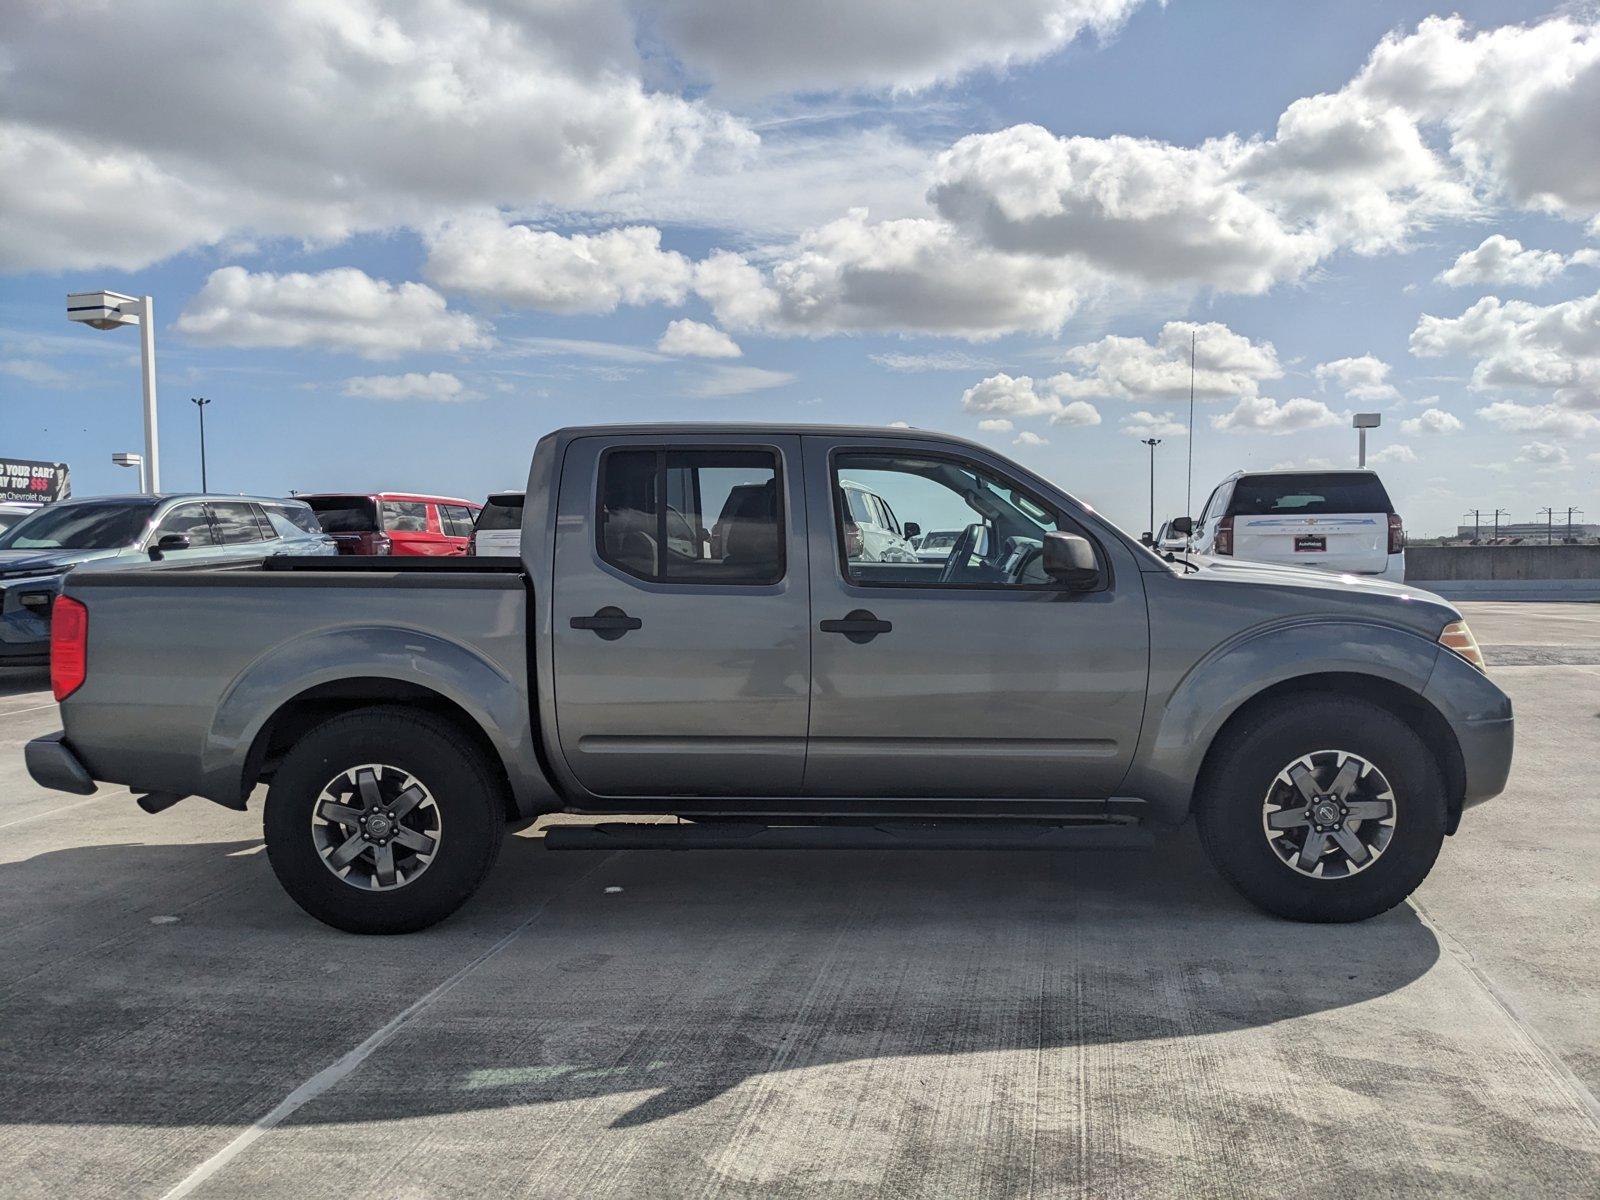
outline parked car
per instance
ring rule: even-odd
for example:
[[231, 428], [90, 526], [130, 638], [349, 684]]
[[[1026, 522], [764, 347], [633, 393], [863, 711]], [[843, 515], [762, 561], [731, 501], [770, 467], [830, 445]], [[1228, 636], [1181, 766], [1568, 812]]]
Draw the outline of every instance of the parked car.
[[469, 541], [467, 554], [481, 556], [519, 556], [524, 504], [524, 492], [505, 492], [491, 494], [477, 516], [472, 536]]
[[948, 557], [962, 531], [951, 529], [941, 529], [927, 531], [914, 541], [913, 547], [916, 558], [924, 562], [942, 562]]
[[[1503, 790], [1512, 757], [1513, 715], [1456, 608], [1415, 588], [1278, 567], [1167, 562], [1061, 489], [976, 443], [916, 430], [820, 427], [641, 425], [562, 429], [539, 441], [530, 466], [521, 560], [276, 560], [243, 571], [73, 571], [56, 606], [51, 677], [65, 729], [27, 744], [29, 773], [43, 786], [90, 795], [100, 781], [129, 786], [152, 813], [194, 794], [239, 810], [264, 779], [266, 852], [280, 881], [305, 911], [338, 928], [375, 933], [422, 929], [455, 911], [485, 879], [507, 828], [556, 811], [654, 815], [648, 823], [551, 826], [545, 849], [876, 845], [1130, 849], [1194, 815], [1210, 858], [1239, 892], [1270, 912], [1305, 921], [1357, 921], [1395, 906], [1421, 882], [1466, 810]], [[973, 516], [943, 563], [881, 561], [846, 536], [857, 515], [842, 481], [871, 478], [880, 492]]]
[[23, 518], [38, 510], [41, 506], [35, 503], [0, 501], [0, 534], [4, 532]]
[[127, 496], [65, 500], [37, 510], [0, 535], [0, 665], [42, 662], [48, 659], [51, 611], [66, 571], [86, 563], [162, 562], [168, 564], [196, 561], [215, 565], [239, 564], [275, 555], [334, 555], [334, 543], [318, 529], [309, 508], [298, 501], [260, 497], [189, 495]]
[[1162, 523], [1155, 539], [1155, 548], [1158, 552], [1167, 553], [1182, 552], [1188, 548], [1189, 540], [1187, 536], [1174, 530], [1172, 519]]
[[1395, 582], [1404, 581], [1404, 527], [1377, 473], [1364, 469], [1310, 471], [1236, 471], [1215, 488], [1195, 524], [1191, 545], [1195, 553], [1321, 569], [1337, 573], [1379, 577]]
[[310, 505], [324, 531], [332, 537], [342, 555], [457, 556], [466, 554], [479, 506], [466, 500], [408, 493], [386, 492], [369, 494], [333, 493], [303, 495], [296, 497]]
[[884, 498], [857, 482], [841, 478], [839, 485], [843, 496], [847, 522], [859, 532], [862, 545], [861, 553], [866, 561], [889, 562], [917, 562], [918, 558], [906, 531]]

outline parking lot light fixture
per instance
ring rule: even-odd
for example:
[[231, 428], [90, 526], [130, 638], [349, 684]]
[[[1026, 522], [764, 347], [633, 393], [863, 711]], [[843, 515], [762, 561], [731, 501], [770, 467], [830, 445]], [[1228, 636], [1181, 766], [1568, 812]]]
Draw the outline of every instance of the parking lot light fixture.
[[1354, 413], [1352, 422], [1352, 426], [1359, 431], [1358, 467], [1364, 468], [1366, 464], [1366, 458], [1367, 430], [1381, 426], [1381, 413]]
[[141, 333], [141, 366], [145, 451], [141, 460], [149, 469], [141, 468], [141, 490], [154, 495], [160, 490], [153, 300], [149, 295], [140, 298], [109, 291], [70, 293], [67, 298], [67, 318], [100, 330], [113, 329], [123, 325], [138, 325]]
[[112, 456], [113, 464], [123, 467], [137, 468], [139, 477], [139, 492], [144, 493], [153, 493], [153, 489], [146, 487], [145, 460], [141, 454], [129, 452], [115, 452]]

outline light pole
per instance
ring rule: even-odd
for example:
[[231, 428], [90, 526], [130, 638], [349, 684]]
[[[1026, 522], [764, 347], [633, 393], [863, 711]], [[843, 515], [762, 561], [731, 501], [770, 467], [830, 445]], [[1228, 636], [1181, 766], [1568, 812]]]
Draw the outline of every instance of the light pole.
[[1578, 540], [1573, 531], [1573, 527], [1572, 518], [1574, 514], [1583, 515], [1584, 511], [1580, 508], [1573, 507], [1569, 506], [1567, 512], [1567, 520], [1566, 537], [1575, 541]]
[[1509, 511], [1497, 508], [1493, 513], [1494, 523], [1494, 541], [1498, 543], [1500, 516], [1510, 516]]
[[1357, 413], [1353, 415], [1352, 426], [1359, 432], [1359, 451], [1358, 466], [1364, 468], [1366, 460], [1366, 437], [1368, 428], [1378, 428], [1381, 424], [1381, 413]]
[[1538, 509], [1539, 513], [1547, 516], [1547, 546], [1553, 544], [1553, 508], [1549, 507]]
[[204, 408], [211, 403], [211, 399], [200, 397], [191, 397], [191, 402], [197, 406], [199, 415], [200, 454], [202, 477], [202, 492], [208, 492], [206, 462]]
[[141, 490], [153, 494], [160, 490], [153, 300], [149, 295], [138, 298], [107, 291], [69, 294], [67, 298], [67, 315], [69, 320], [81, 322], [102, 330], [130, 324], [139, 326], [141, 335], [141, 373], [143, 389], [145, 451], [143, 459], [149, 472], [141, 471]]
[[1480, 530], [1480, 510], [1475, 509], [1463, 514], [1463, 518], [1468, 515], [1473, 516], [1474, 524], [1473, 540], [1475, 544], [1481, 539]]
[[1154, 501], [1154, 451], [1156, 446], [1160, 444], [1162, 439], [1156, 438], [1141, 439], [1143, 444], [1150, 448], [1150, 497], [1149, 528], [1150, 544], [1154, 547], [1155, 541], [1156, 527], [1154, 521], [1155, 508]]
[[145, 465], [144, 459], [140, 454], [129, 452], [115, 452], [112, 456], [113, 464], [123, 467], [137, 468], [139, 483], [139, 489], [141, 493], [147, 493], [150, 489], [146, 488]]

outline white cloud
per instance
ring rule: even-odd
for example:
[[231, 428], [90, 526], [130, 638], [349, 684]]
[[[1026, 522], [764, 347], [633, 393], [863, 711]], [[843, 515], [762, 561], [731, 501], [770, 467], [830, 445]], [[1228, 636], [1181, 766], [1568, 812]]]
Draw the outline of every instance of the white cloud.
[[1230, 412], [1212, 417], [1211, 424], [1216, 430], [1228, 432], [1258, 432], [1274, 434], [1285, 434], [1303, 430], [1340, 424], [1340, 418], [1323, 402], [1307, 398], [1294, 398], [1280, 403], [1268, 397], [1245, 397]]
[[709, 368], [706, 373], [690, 381], [685, 388], [687, 395], [703, 398], [720, 398], [780, 387], [792, 382], [797, 377], [792, 373], [745, 366], [720, 366]]
[[1310, 471], [1339, 469], [1342, 465], [1324, 457], [1310, 457], [1299, 461], [1286, 460], [1274, 463], [1269, 469], [1274, 471], [1281, 470], [1306, 470]]
[[184, 309], [173, 328], [195, 342], [240, 347], [318, 348], [351, 352], [376, 360], [421, 351], [460, 351], [487, 347], [491, 341], [486, 328], [469, 315], [449, 311], [444, 298], [427, 285], [413, 282], [394, 284], [373, 278], [355, 268], [337, 268], [315, 274], [251, 272], [236, 265], [213, 271], [202, 288]]
[[[1437, 277], [1438, 281], [1453, 286], [1477, 285], [1535, 287], [1551, 282], [1567, 269], [1570, 261], [1558, 252], [1523, 248], [1519, 240], [1494, 233], [1474, 249], [1461, 253], [1450, 267]], [[1575, 255], [1576, 261], [1584, 261], [1583, 256]]]
[[913, 373], [951, 371], [967, 371], [991, 368], [994, 364], [986, 360], [961, 351], [942, 351], [919, 354], [892, 352], [868, 355], [871, 361], [891, 371]]
[[689, 319], [680, 319], [671, 321], [657, 342], [656, 349], [668, 355], [709, 358], [737, 358], [742, 356], [742, 351], [735, 341], [723, 331], [712, 326]]
[[1412, 448], [1402, 443], [1394, 443], [1368, 455], [1368, 463], [1395, 463], [1410, 464], [1418, 461], [1418, 456]]
[[861, 331], [932, 333], [980, 339], [1016, 331], [1053, 332], [1075, 311], [1080, 297], [1075, 272], [1059, 263], [990, 251], [967, 243], [948, 224], [927, 218], [874, 222], [860, 209], [803, 236], [765, 271], [741, 255], [719, 251], [696, 265], [693, 285], [725, 327], [811, 335]]
[[1261, 381], [1275, 379], [1283, 374], [1274, 346], [1268, 342], [1257, 343], [1219, 323], [1198, 324], [1174, 320], [1163, 326], [1153, 343], [1140, 338], [1113, 335], [1064, 351], [1056, 357], [1072, 369], [1048, 380], [1050, 389], [1063, 396], [1130, 400], [1187, 398], [1190, 387], [1190, 348], [1193, 334], [1195, 359], [1194, 386], [1198, 399], [1218, 399], [1257, 395]]
[[1037, 390], [1033, 379], [1027, 376], [1013, 377], [1004, 373], [998, 373], [965, 390], [962, 399], [962, 408], [969, 413], [998, 413], [1013, 417], [1047, 417], [1052, 424], [1079, 426], [1097, 425], [1102, 421], [1099, 412], [1088, 402], [1080, 400], [1065, 401], [1058, 395]]
[[737, 121], [705, 104], [644, 88], [632, 21], [619, 0], [511, 6], [491, 0], [321, 0], [314, 4], [260, 4], [201, 14], [193, 5], [23, 5], [7, 16], [5, 127], [0, 147], [0, 181], [15, 182], [23, 206], [0, 202], [0, 259], [58, 270], [62, 265], [139, 267], [180, 250], [234, 236], [283, 236], [333, 243], [357, 231], [424, 225], [465, 206], [581, 205], [649, 178], [668, 178], [698, 158], [748, 147], [755, 137]]
[[692, 266], [682, 254], [660, 249], [661, 232], [653, 227], [635, 226], [591, 234], [564, 235], [507, 223], [499, 216], [479, 215], [454, 220], [430, 235], [425, 275], [441, 287], [524, 307], [560, 313], [609, 313], [620, 305], [681, 304], [688, 291]]
[[1522, 446], [1515, 459], [1516, 463], [1535, 467], [1543, 471], [1558, 471], [1570, 469], [1570, 455], [1566, 448], [1558, 444], [1536, 441]]
[[7, 358], [0, 360], [0, 373], [35, 384], [48, 386], [64, 384], [69, 381], [70, 376], [47, 363], [36, 359]]
[[1431, 434], [1439, 435], [1456, 433], [1462, 430], [1464, 424], [1453, 414], [1438, 408], [1429, 408], [1418, 416], [1401, 422], [1402, 433], [1412, 436]]
[[1120, 426], [1121, 432], [1140, 438], [1166, 438], [1187, 436], [1187, 427], [1170, 412], [1155, 413], [1143, 410], [1134, 412], [1123, 418]]
[[978, 6], [962, 0], [929, 0], [911, 6], [841, 0], [668, 0], [656, 7], [654, 27], [670, 49], [692, 72], [715, 83], [720, 90], [744, 95], [865, 89], [919, 89], [975, 71], [1033, 61], [1060, 49], [1085, 32], [1106, 34], [1116, 29], [1141, 0], [997, 0]]
[[1517, 300], [1503, 302], [1495, 296], [1483, 297], [1457, 317], [1444, 318], [1423, 314], [1410, 337], [1411, 352], [1420, 357], [1462, 355], [1475, 358], [1471, 387], [1480, 390], [1503, 387], [1531, 388], [1550, 392], [1558, 405], [1585, 411], [1600, 409], [1600, 294], [1543, 306]]
[[346, 396], [391, 401], [415, 400], [449, 402], [470, 399], [460, 380], [452, 374], [443, 372], [409, 372], [399, 375], [353, 377], [345, 380], [342, 391]]
[[985, 432], [1010, 432], [1014, 427], [1013, 422], [1004, 418], [990, 418], [978, 421], [978, 428]]
[[1041, 446], [1049, 444], [1048, 439], [1031, 431], [1023, 430], [1013, 441], [1013, 445], [1026, 446]]
[[1478, 415], [1509, 432], [1526, 433], [1543, 433], [1565, 437], [1581, 437], [1600, 432], [1600, 417], [1591, 412], [1577, 411], [1552, 404], [1526, 405], [1508, 401], [1496, 401], [1478, 410]]
[[908, 429], [912, 427], [909, 422], [902, 420], [889, 422], [888, 428]]
[[1319, 364], [1314, 373], [1317, 382], [1325, 387], [1331, 382], [1341, 390], [1347, 399], [1357, 402], [1381, 402], [1399, 399], [1399, 392], [1386, 381], [1391, 368], [1387, 363], [1370, 354], [1344, 358]]

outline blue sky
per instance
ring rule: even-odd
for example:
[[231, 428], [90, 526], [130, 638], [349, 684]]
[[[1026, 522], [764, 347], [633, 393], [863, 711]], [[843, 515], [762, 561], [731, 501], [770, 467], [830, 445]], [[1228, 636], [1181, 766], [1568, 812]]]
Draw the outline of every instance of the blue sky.
[[902, 422], [986, 439], [1135, 529], [1146, 524], [1146, 434], [1158, 432], [1158, 518], [1182, 511], [1188, 332], [1195, 331], [1204, 370], [1194, 455], [1196, 500], [1234, 467], [1354, 463], [1350, 411], [1382, 410], [1379, 466], [1414, 532], [1442, 532], [1468, 508], [1584, 507], [1600, 520], [1600, 40], [1591, 10], [1515, 4], [1230, 4], [1125, 0], [1005, 0], [976, 23], [965, 5], [929, 3], [911, 24], [890, 5], [683, 0], [659, 4], [420, 0], [385, 7], [341, 2], [227, 16], [174, 1], [132, 18], [22, 17], [1, 60], [10, 109], [0, 123], [0, 455], [69, 461], [79, 495], [128, 489], [110, 454], [141, 447], [136, 332], [96, 333], [65, 322], [65, 293], [103, 287], [157, 298], [164, 485], [199, 486], [194, 395], [207, 395], [211, 484], [248, 492], [389, 487], [473, 496], [521, 485], [536, 437], [560, 424], [662, 419]]

